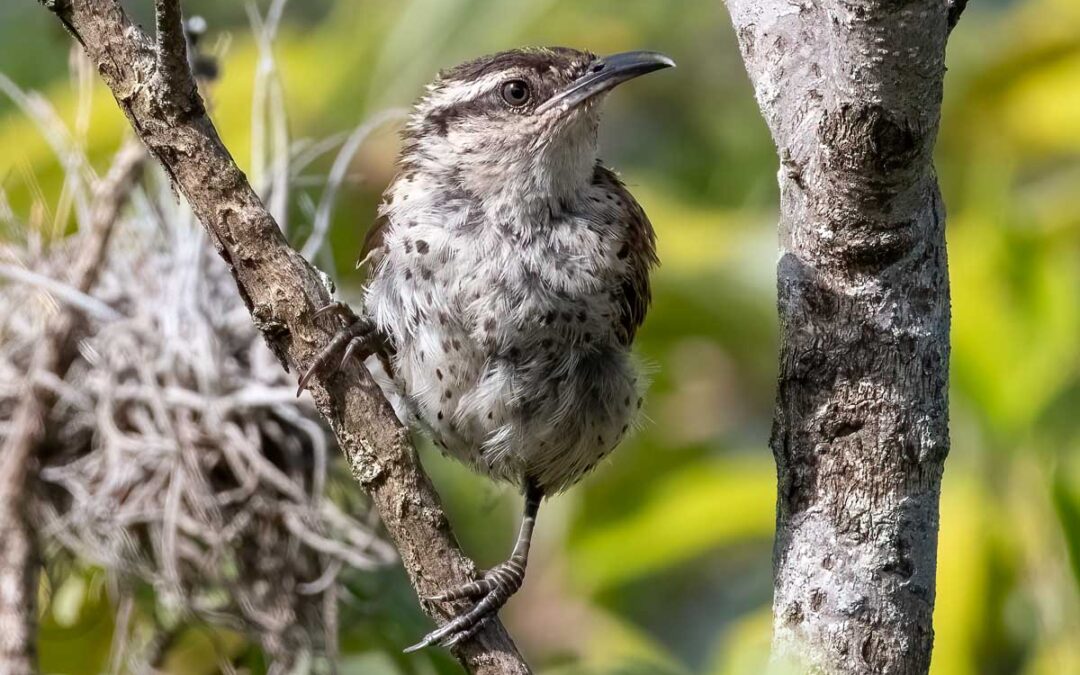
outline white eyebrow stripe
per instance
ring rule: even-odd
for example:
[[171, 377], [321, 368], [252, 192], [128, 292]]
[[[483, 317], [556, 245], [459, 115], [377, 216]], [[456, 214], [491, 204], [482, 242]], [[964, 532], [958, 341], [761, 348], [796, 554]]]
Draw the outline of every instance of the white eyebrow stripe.
[[507, 79], [514, 77], [515, 71], [501, 71], [488, 74], [475, 81], [451, 81], [434, 91], [429, 101], [433, 108], [445, 108], [473, 100], [486, 93], [493, 90]]

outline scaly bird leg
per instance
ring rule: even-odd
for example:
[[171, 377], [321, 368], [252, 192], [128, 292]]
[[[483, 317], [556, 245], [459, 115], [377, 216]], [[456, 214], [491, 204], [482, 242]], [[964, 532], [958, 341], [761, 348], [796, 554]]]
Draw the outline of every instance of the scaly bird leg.
[[406, 654], [434, 644], [450, 648], [472, 637], [522, 586], [535, 522], [542, 496], [541, 491], [531, 482], [526, 486], [524, 512], [518, 537], [510, 558], [484, 574], [482, 578], [459, 587], [432, 596], [426, 599], [433, 602], [448, 602], [466, 599], [479, 599], [471, 608], [458, 614], [444, 625], [428, 634], [418, 643], [406, 649]]

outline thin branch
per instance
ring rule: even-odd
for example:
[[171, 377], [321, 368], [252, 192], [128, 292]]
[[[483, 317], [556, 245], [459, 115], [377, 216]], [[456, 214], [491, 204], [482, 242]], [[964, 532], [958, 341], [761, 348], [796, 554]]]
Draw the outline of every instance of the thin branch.
[[[168, 120], [165, 109], [185, 109], [184, 93], [162, 87], [160, 79], [146, 77], [160, 59], [176, 66], [178, 17], [172, 13], [177, 3], [158, 0], [163, 47], [174, 55], [159, 59], [149, 38], [130, 21], [118, 0], [75, 0], [50, 7], [84, 47], [144, 143], [159, 160], [204, 226], [237, 282], [239, 292], [270, 347], [286, 368], [308, 365], [334, 335], [336, 327], [329, 319], [317, 320], [314, 313], [332, 301], [322, 275], [288, 245], [276, 223], [233, 160], [201, 106]], [[371, 495], [417, 592], [422, 598], [475, 579], [476, 565], [461, 553], [430, 480], [423, 471], [408, 434], [364, 368], [352, 365], [312, 380], [311, 394], [319, 412], [328, 420], [359, 484]], [[468, 671], [487, 675], [530, 672], [499, 620], [492, 620], [476, 637], [458, 647], [456, 654]], [[447, 618], [425, 603], [425, 610], [441, 621]]]
[[19, 266], [4, 263], [0, 263], [0, 276], [14, 282], [21, 283], [36, 287], [47, 292], [61, 302], [91, 318], [101, 321], [114, 321], [122, 316], [119, 312], [91, 295], [81, 292], [71, 286], [50, 277]]
[[342, 146], [334, 161], [315, 215], [313, 229], [301, 252], [307, 260], [314, 260], [322, 246], [328, 233], [333, 210], [338, 193], [354, 157], [364, 142], [374, 130], [386, 123], [406, 117], [406, 111], [395, 107], [381, 112], [357, 127], [348, 137]]
[[259, 53], [252, 99], [252, 182], [267, 200], [268, 209], [285, 233], [289, 233], [287, 200], [290, 156], [288, 124], [280, 75], [273, 49], [278, 26], [287, 0], [273, 0], [264, 21], [254, 1], [245, 4]]
[[[198, 99], [196, 82], [189, 65], [187, 50], [187, 42], [179, 0], [155, 0], [156, 56], [155, 69], [159, 79], [157, 83], [160, 87], [161, 101], [169, 105], [172, 110], [189, 111]], [[201, 110], [201, 104], [196, 109]]]

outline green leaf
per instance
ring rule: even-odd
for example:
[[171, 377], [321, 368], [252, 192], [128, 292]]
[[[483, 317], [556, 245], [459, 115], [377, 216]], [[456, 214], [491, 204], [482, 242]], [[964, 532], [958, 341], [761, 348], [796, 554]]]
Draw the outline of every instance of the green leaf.
[[757, 540], [771, 537], [774, 527], [775, 474], [771, 457], [760, 456], [755, 458], [714, 460], [693, 465], [658, 478], [654, 485], [644, 487], [639, 508], [623, 517], [596, 530], [586, 531], [572, 544], [569, 554], [573, 578], [584, 587], [597, 591], [619, 585], [677, 564], [714, 548], [752, 539]]

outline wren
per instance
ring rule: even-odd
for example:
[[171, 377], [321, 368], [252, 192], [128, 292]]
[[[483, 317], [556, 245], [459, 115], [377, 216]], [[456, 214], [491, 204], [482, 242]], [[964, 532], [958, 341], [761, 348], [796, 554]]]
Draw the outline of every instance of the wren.
[[606, 457], [633, 428], [643, 402], [644, 382], [631, 348], [650, 301], [650, 271], [657, 263], [654, 231], [644, 212], [614, 172], [597, 160], [601, 103], [611, 89], [638, 76], [675, 65], [669, 57], [653, 52], [629, 52], [602, 57], [569, 48], [528, 48], [482, 57], [442, 72], [416, 104], [404, 133], [398, 174], [385, 193], [375, 225], [368, 231], [361, 258], [370, 268], [361, 318], [340, 334], [302, 378], [301, 386], [347, 344], [346, 358], [364, 356], [383, 377], [384, 388], [404, 419], [425, 431], [442, 451], [485, 475], [515, 485], [524, 492], [525, 508], [519, 535], [510, 558], [471, 583], [428, 599], [435, 602], [472, 601], [467, 608], [407, 651], [434, 644], [451, 647], [472, 636], [522, 585], [534, 522], [542, 499], [571, 487]]

